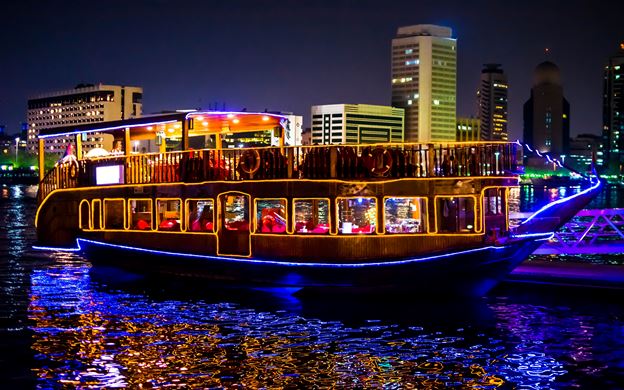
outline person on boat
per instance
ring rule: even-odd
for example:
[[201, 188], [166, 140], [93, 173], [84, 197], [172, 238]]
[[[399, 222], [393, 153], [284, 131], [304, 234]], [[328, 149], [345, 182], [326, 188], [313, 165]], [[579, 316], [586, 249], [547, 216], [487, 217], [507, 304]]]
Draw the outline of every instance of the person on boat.
[[122, 144], [121, 140], [115, 140], [113, 146], [112, 151], [111, 149], [111, 154], [120, 155], [118, 154], [123, 154], [122, 145]]
[[213, 226], [212, 213], [208, 206], [206, 204], [202, 209], [201, 213], [198, 219], [198, 222], [201, 230], [208, 231], [213, 231]]
[[448, 155], [445, 155], [442, 162], [441, 167], [442, 175], [445, 176], [450, 176], [451, 164]]
[[201, 226], [199, 222], [199, 216], [196, 209], [195, 205], [191, 202], [189, 206], [190, 210], [189, 211], [189, 220], [191, 228], [190, 230], [193, 231], [199, 231], [201, 230]]

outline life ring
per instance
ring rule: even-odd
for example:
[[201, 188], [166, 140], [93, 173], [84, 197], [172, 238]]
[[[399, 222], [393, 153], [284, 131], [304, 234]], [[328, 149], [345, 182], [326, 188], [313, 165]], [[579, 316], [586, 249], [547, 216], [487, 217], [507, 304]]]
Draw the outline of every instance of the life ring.
[[[368, 160], [369, 170], [372, 175], [378, 177], [386, 176], [390, 170], [393, 162], [393, 158], [386, 148], [381, 147], [377, 147], [368, 153]], [[379, 161], [382, 164], [378, 164]]]
[[77, 177], [78, 171], [78, 162], [76, 161], [71, 161], [70, 160], [68, 170], [69, 168], [69, 174], [70, 178], [74, 179]]
[[238, 170], [242, 173], [249, 177], [255, 173], [260, 168], [261, 160], [259, 152], [254, 149], [252, 150], [246, 150], [242, 155], [239, 161], [238, 166]]

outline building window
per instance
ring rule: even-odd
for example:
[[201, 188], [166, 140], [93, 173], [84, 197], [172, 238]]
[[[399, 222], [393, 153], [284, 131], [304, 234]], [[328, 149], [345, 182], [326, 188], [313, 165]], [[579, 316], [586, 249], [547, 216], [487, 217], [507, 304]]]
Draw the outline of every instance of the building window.
[[165, 231], [179, 231], [180, 229], [181, 199], [157, 199], [157, 222], [158, 230]]
[[337, 198], [338, 223], [339, 233], [344, 234], [371, 234], [375, 232], [377, 214], [375, 198], [356, 197], [352, 198]]
[[328, 234], [330, 229], [329, 222], [329, 201], [326, 199], [299, 199], [294, 201], [294, 226], [295, 233], [310, 234]]
[[104, 199], [104, 225], [105, 229], [125, 229], [125, 222], [124, 199]]
[[385, 229], [387, 233], [425, 233], [427, 221], [426, 202], [426, 198], [387, 198], [384, 203]]
[[128, 205], [130, 220], [129, 229], [134, 230], [152, 230], [152, 199], [128, 199]]
[[286, 233], [286, 199], [256, 199], [256, 232], [261, 233]]
[[475, 232], [475, 202], [473, 197], [436, 197], [436, 213], [437, 229], [438, 233], [471, 233]]
[[214, 201], [211, 199], [200, 199], [194, 200], [195, 199], [186, 201], [188, 218], [187, 223], [187, 231], [200, 232], [214, 232]]

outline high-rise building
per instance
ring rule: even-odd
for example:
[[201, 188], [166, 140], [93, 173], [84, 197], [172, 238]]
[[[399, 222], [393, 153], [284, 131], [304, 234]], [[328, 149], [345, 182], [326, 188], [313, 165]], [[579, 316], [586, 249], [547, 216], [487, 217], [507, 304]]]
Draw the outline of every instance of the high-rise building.
[[480, 86], [477, 93], [480, 123], [480, 136], [481, 140], [494, 141], [508, 141], [507, 125], [508, 119], [508, 109], [507, 95], [508, 85], [507, 78], [502, 69], [500, 64], [485, 64], [481, 74]]
[[570, 110], [568, 101], [564, 98], [559, 69], [554, 63], [547, 61], [536, 66], [534, 77], [534, 82], [531, 92], [531, 97], [524, 105], [524, 141], [532, 147], [541, 152], [550, 152], [558, 156], [568, 154], [569, 146]]
[[622, 173], [622, 167], [624, 163], [624, 43], [621, 43], [619, 52], [615, 55], [609, 58], [608, 64], [605, 66], [603, 86], [603, 119], [602, 140], [604, 147], [603, 155], [598, 155], [602, 158], [602, 162], [597, 160], [598, 165], [607, 165], [612, 173]]
[[[142, 116], [142, 88], [138, 87], [96, 84], [79, 84], [74, 89], [54, 92], [43, 94], [28, 100], [28, 130], [27, 141], [29, 152], [38, 153], [38, 135], [40, 130], [77, 124], [76, 125], [133, 118]], [[46, 153], [64, 153], [67, 144], [74, 142], [70, 137], [66, 139], [46, 139]], [[112, 140], [105, 140], [102, 134], [92, 134], [82, 142], [84, 152], [95, 147], [104, 147], [104, 142], [112, 144]]]
[[601, 141], [601, 137], [593, 134], [578, 134], [575, 138], [570, 140], [570, 148], [568, 156], [561, 156], [564, 164], [573, 168], [582, 173], [590, 171], [592, 163], [593, 163], [595, 159], [597, 164], [597, 154], [600, 149]]
[[385, 106], [361, 104], [333, 104], [312, 106], [311, 110], [312, 120], [312, 144], [342, 144], [403, 142], [404, 130], [404, 109]]
[[456, 141], [461, 142], [468, 142], [477, 141], [481, 140], [480, 135], [480, 119], [472, 117], [457, 117], [456, 124]]
[[456, 71], [457, 43], [450, 28], [433, 25], [414, 25], [399, 28], [396, 36], [392, 41], [392, 106], [405, 109], [405, 142], [454, 141], [456, 136]]

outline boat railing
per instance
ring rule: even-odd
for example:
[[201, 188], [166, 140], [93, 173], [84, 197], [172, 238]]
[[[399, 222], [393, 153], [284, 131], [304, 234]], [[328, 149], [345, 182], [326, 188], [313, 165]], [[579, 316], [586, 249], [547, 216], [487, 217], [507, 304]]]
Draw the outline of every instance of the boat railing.
[[260, 180], [305, 178], [310, 179], [336, 179], [347, 180], [360, 179], [492, 176], [503, 176], [517, 173], [516, 144], [502, 142], [478, 143], [423, 144], [419, 143], [356, 145], [325, 145], [222, 149], [205, 149], [103, 157], [56, 165], [54, 169], [47, 173], [40, 185], [40, 201], [54, 189], [92, 186], [97, 184], [97, 167], [116, 166], [123, 170], [123, 184], [139, 184], [181, 182]]

